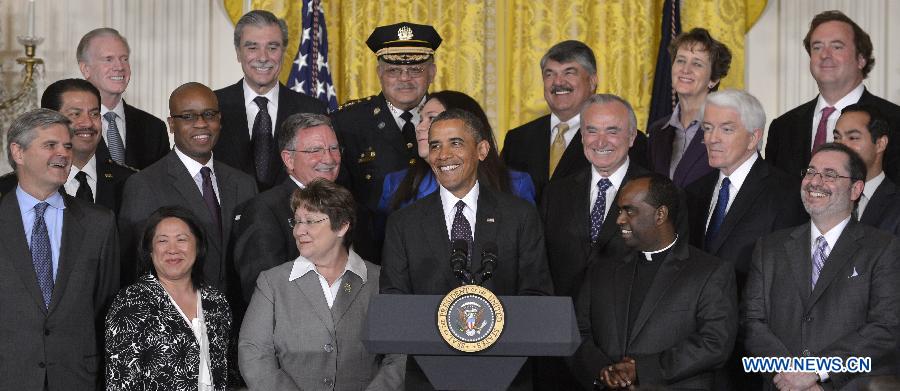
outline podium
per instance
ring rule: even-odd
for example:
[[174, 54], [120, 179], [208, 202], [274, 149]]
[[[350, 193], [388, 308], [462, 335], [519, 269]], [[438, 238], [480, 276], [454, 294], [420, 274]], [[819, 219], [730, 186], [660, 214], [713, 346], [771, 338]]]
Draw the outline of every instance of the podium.
[[576, 351], [581, 341], [571, 297], [534, 296], [499, 296], [505, 310], [506, 324], [499, 338], [491, 347], [476, 353], [464, 353], [453, 348], [441, 338], [437, 325], [438, 307], [444, 296], [436, 295], [394, 295], [380, 294], [371, 299], [364, 331], [363, 345], [372, 353], [400, 353], [409, 355], [409, 360], [414, 358], [436, 390], [502, 390], [507, 389], [528, 357], [541, 356], [570, 356]]

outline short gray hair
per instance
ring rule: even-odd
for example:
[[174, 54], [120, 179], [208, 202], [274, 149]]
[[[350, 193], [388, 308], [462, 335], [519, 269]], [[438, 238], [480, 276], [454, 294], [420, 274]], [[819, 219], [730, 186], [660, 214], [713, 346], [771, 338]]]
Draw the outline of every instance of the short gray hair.
[[[725, 89], [725, 90], [713, 92], [707, 95], [706, 101], [700, 112], [700, 118], [702, 119], [705, 113], [706, 105], [712, 104], [713, 105], [734, 110], [738, 113], [743, 126], [751, 133], [756, 129], [764, 130], [766, 121], [765, 112], [761, 104], [757, 98], [744, 90], [732, 89]], [[760, 150], [762, 143], [762, 138], [761, 136], [756, 149]]]
[[580, 114], [582, 118], [581, 121], [584, 122], [583, 113], [592, 105], [599, 105], [613, 103], [618, 103], [623, 105], [626, 109], [628, 113], [628, 118], [629, 130], [633, 133], [637, 132], [637, 119], [632, 105], [625, 99], [613, 94], [594, 94], [587, 100], [581, 110]]
[[23, 150], [28, 148], [37, 136], [37, 131], [45, 129], [53, 125], [58, 124], [65, 126], [71, 138], [74, 134], [74, 130], [70, 127], [71, 122], [66, 116], [58, 112], [49, 109], [39, 108], [27, 112], [14, 119], [7, 133], [6, 142], [7, 155], [8, 161], [11, 167], [16, 168], [16, 163], [13, 157], [11, 145], [14, 143], [19, 145]]
[[540, 64], [542, 72], [548, 60], [553, 60], [560, 63], [571, 62], [573, 61], [579, 64], [591, 75], [596, 75], [597, 71], [596, 59], [594, 53], [591, 48], [581, 41], [571, 40], [567, 40], [556, 44], [549, 49], [545, 55], [540, 59]]
[[124, 45], [130, 55], [130, 47], [126, 39], [115, 29], [107, 27], [103, 27], [92, 30], [83, 36], [77, 45], [76, 54], [76, 58], [79, 63], [87, 62], [87, 52], [90, 47], [91, 41], [95, 38], [103, 36], [111, 36], [120, 40]]
[[322, 125], [326, 126], [334, 132], [333, 126], [328, 116], [320, 114], [308, 113], [296, 113], [287, 118], [282, 125], [280, 130], [277, 135], [277, 146], [279, 151], [283, 151], [295, 148], [297, 136], [300, 130]]
[[282, 35], [282, 43], [285, 48], [288, 44], [288, 29], [285, 21], [276, 17], [273, 13], [263, 10], [252, 10], [241, 17], [236, 24], [234, 32], [234, 47], [239, 49], [244, 27], [251, 25], [261, 27], [272, 25], [276, 25], [280, 28]]

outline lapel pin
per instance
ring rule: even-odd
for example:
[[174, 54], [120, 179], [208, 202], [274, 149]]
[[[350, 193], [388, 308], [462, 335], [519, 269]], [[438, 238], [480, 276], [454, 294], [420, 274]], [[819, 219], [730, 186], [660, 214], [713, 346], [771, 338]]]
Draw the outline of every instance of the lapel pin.
[[379, 107], [375, 107], [373, 110], [373, 115], [378, 115], [380, 112], [381, 111]]
[[491, 217], [490, 217], [486, 219], [486, 222], [490, 223], [494, 223], [495, 221], [495, 219]]
[[345, 283], [344, 286], [344, 290], [346, 293], [350, 293], [352, 289], [352, 285], [349, 283]]
[[380, 122], [377, 126], [379, 129], [383, 129], [386, 126], [384, 122]]
[[104, 173], [104, 177], [110, 179], [108, 178], [113, 178], [113, 175], [110, 173]]

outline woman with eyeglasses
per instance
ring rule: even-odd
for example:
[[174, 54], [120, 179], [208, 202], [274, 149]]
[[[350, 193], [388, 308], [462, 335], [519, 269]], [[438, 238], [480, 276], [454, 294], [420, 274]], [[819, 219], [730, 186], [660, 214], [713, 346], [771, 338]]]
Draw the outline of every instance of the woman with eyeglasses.
[[362, 343], [363, 323], [366, 317], [370, 299], [379, 291], [379, 267], [363, 259], [351, 249], [351, 233], [356, 221], [355, 203], [349, 191], [329, 181], [318, 179], [295, 191], [291, 200], [293, 234], [300, 256], [281, 265], [261, 273], [242, 324], [239, 341], [239, 356], [240, 370], [250, 390], [280, 390], [323, 389], [346, 390], [379, 389], [392, 390], [402, 388], [406, 356], [369, 354]]

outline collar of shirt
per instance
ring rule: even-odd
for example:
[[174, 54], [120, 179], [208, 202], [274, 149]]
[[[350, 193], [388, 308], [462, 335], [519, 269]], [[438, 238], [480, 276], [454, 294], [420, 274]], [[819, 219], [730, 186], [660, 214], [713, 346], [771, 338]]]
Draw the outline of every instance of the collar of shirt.
[[73, 165], [71, 168], [67, 181], [64, 185], [66, 193], [73, 196], [76, 194], [79, 184], [75, 177], [79, 172], [85, 172], [87, 177], [86, 179], [91, 189], [96, 201], [97, 168], [96, 170], [96, 155], [93, 155], [84, 166], [80, 169]]
[[646, 260], [652, 262], [653, 260], [652, 256], [659, 253], [664, 252], [668, 250], [674, 246], [678, 239], [678, 235], [676, 234], [675, 238], [672, 243], [671, 243], [667, 246], [661, 249], [653, 251], [648, 252], [642, 251], [643, 254]]
[[[580, 127], [580, 112], [567, 121], [565, 121], [569, 126], [569, 131], [564, 136], [566, 147], [574, 139], [576, 132]], [[555, 114], [551, 112], [550, 121], [550, 143], [552, 144], [556, 136], [557, 132], [557, 125], [562, 122]]]
[[836, 109], [828, 118], [826, 129], [826, 142], [834, 142], [833, 132], [834, 128], [842, 110], [851, 104], [857, 103], [861, 97], [865, 88], [863, 83], [860, 84], [832, 105], [825, 101], [823, 96], [819, 94], [813, 117], [813, 121], [811, 125], [811, 134], [810, 140], [814, 141], [818, 125], [822, 117], [822, 110], [830, 106]]
[[111, 109], [102, 104], [100, 105], [101, 111], [101, 116], [111, 111], [117, 115], [119, 119], [124, 119], [125, 115], [124, 108], [124, 99], [119, 99], [117, 105]]
[[[613, 185], [606, 191], [607, 196], [606, 201], [605, 211], [609, 211], [615, 199], [618, 190], [621, 186], [630, 164], [630, 159], [626, 156], [625, 162], [615, 171], [608, 178]], [[595, 202], [600, 190], [597, 185], [598, 181], [603, 177], [592, 164], [591, 171], [590, 192], [588, 209], [589, 213]]]
[[819, 236], [824, 236], [828, 245], [829, 249], [833, 250], [836, 243], [843, 231], [850, 222], [851, 216], [849, 216], [843, 220], [826, 233], [821, 233], [815, 223], [811, 221], [811, 233], [810, 242], [811, 254], [815, 252], [816, 240]]
[[882, 171], [875, 177], [865, 182], [863, 193], [867, 198], [867, 199], [871, 200], [872, 197], [877, 188], [881, 185], [885, 178], [885, 173]]
[[[58, 191], [54, 191], [45, 201], [51, 206], [44, 212], [44, 218], [49, 238], [52, 251], [51, 252], [52, 274], [55, 281], [59, 267], [60, 250], [62, 245], [62, 233], [65, 204], [62, 196]], [[21, 186], [17, 186], [16, 195], [20, 210], [20, 214], [25, 233], [26, 245], [30, 248], [32, 241], [32, 232], [36, 215], [34, 208], [36, 204], [43, 201], [37, 199], [23, 190]]]
[[[746, 160], [728, 177], [730, 182], [729, 191], [729, 197], [725, 208], [726, 214], [732, 205], [743, 183], [749, 174], [749, 172], [759, 157], [756, 152]], [[716, 204], [721, 187], [722, 182], [726, 177], [723, 172], [719, 169], [719, 176], [713, 191], [707, 215], [706, 227], [708, 227], [714, 210], [717, 206]]]
[[279, 91], [281, 87], [280, 83], [272, 88], [264, 94], [257, 94], [247, 83], [245, 78], [242, 82], [243, 94], [247, 116], [249, 134], [252, 138], [253, 125], [260, 108], [254, 101], [255, 97], [262, 96], [268, 98], [267, 111], [271, 119], [273, 126], [273, 136], [275, 131], [275, 123], [278, 111], [278, 103]]
[[445, 188], [438, 183], [439, 195], [442, 203], [442, 207], [445, 219], [445, 225], [447, 229], [448, 236], [452, 229], [452, 225], [455, 215], [456, 203], [461, 200], [466, 204], [463, 213], [470, 225], [474, 241], [475, 229], [475, 224], [477, 213], [477, 203], [480, 192], [479, 183], [477, 180], [475, 184], [470, 190], [462, 199], [458, 198]]
[[213, 177], [215, 175], [215, 171], [213, 163], [214, 159], [213, 160], [212, 156], [206, 164], [202, 164], [198, 162], [192, 158], [181, 152], [177, 146], [175, 146], [174, 149], [178, 158], [184, 165], [192, 178], [197, 176], [200, 172], [203, 167], [208, 167], [211, 169]]
[[126, 130], [124, 106], [124, 99], [119, 99], [117, 105], [111, 109], [101, 104], [100, 107], [101, 108], [101, 122], [103, 142], [105, 142], [107, 129], [109, 125], [107, 120], [102, 116], [111, 111], [117, 115], [116, 120], [116, 125], [123, 142], [123, 146], [127, 146], [127, 143], [125, 135]]
[[672, 127], [682, 132], [689, 131], [695, 124], [699, 126], [700, 118], [695, 118], [690, 122], [687, 130], [682, 126], [681, 119], [681, 113], [680, 104], [677, 104], [674, 109], [667, 124], [667, 125]]
[[300, 189], [304, 189], [305, 187], [305, 185], [292, 175], [289, 175], [289, 177]]
[[[399, 129], [403, 130], [402, 129], [405, 124], [405, 120], [400, 117], [404, 111], [394, 106], [391, 102], [386, 99], [387, 106], [397, 125]], [[414, 116], [410, 119], [415, 126], [420, 122], [421, 116], [421, 111], [423, 107], [427, 100], [427, 96], [423, 96], [422, 100], [420, 102], [415, 108], [410, 111]]]
[[[365, 263], [359, 255], [353, 250], [351, 248], [348, 252], [348, 259], [344, 270], [341, 274], [341, 278], [348, 270], [360, 277], [363, 282], [367, 282], [367, 269]], [[309, 260], [299, 255], [294, 261], [288, 280], [292, 281], [303, 276], [311, 271], [317, 274], [320, 278], [324, 278], [318, 272], [314, 264]]]
[[[47, 202], [52, 207], [56, 209], [62, 210], [66, 208], [62, 195], [58, 192], [54, 192], [45, 200], [39, 200], [22, 189], [20, 185], [17, 185], [16, 190], [16, 195], [20, 210], [20, 213], [24, 215], [29, 212], [34, 213], [33, 209], [35, 205], [41, 202]], [[26, 229], [30, 231], [31, 227], [26, 225]]]

